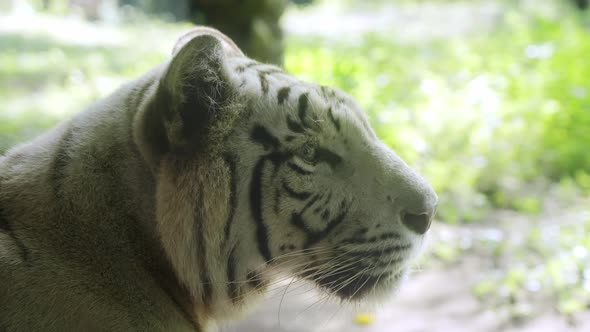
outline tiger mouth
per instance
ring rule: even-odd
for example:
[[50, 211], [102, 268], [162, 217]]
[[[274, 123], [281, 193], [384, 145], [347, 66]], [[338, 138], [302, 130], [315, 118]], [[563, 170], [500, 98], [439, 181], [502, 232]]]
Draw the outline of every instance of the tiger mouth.
[[305, 276], [305, 278], [312, 281], [323, 290], [343, 300], [360, 300], [368, 296], [376, 291], [380, 291], [384, 288], [392, 288], [401, 279], [404, 272], [403, 270], [390, 270], [376, 274], [371, 273], [362, 269], [360, 270], [327, 272], [322, 275], [315, 275], [311, 273]]

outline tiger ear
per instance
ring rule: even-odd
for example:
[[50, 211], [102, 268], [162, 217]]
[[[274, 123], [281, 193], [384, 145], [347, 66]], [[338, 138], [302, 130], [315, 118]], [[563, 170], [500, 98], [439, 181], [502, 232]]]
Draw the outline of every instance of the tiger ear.
[[209, 27], [199, 26], [188, 31], [179, 38], [174, 46], [172, 54], [175, 55], [181, 49], [190, 41], [196, 37], [203, 35], [208, 35], [216, 37], [221, 43], [225, 54], [229, 56], [245, 56], [241, 50], [233, 41], [233, 40], [218, 30]]
[[173, 57], [161, 78], [151, 106], [152, 109], [148, 111], [146, 125], [154, 128], [145, 128], [145, 132], [148, 136], [151, 129], [155, 134], [159, 132], [158, 138], [153, 138], [153, 145], [159, 152], [194, 153], [202, 151], [206, 148], [211, 129], [218, 118], [222, 117], [224, 107], [232, 96], [228, 82], [225, 67], [227, 53], [220, 39], [210, 34], [199, 34], [188, 40], [185, 39], [179, 49], [175, 50]]

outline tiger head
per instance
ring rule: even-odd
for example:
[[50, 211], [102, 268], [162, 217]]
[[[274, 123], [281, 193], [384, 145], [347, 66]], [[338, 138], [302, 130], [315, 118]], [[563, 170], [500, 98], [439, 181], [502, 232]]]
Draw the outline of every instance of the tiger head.
[[230, 40], [215, 31], [206, 30], [183, 40], [155, 86], [139, 117], [136, 136], [145, 157], [157, 166], [158, 184], [156, 215], [163, 244], [179, 277], [199, 300], [236, 305], [265, 287], [277, 271], [313, 282], [322, 290], [343, 299], [358, 301], [396, 288], [405, 275], [409, 263], [418, 253], [435, 212], [437, 196], [429, 184], [383, 143], [379, 140], [359, 105], [340, 90], [298, 80], [277, 67], [256, 62], [244, 56]]

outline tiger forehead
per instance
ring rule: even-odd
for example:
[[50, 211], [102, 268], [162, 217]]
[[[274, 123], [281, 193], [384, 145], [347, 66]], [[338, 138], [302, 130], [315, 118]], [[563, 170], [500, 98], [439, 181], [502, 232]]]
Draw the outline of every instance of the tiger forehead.
[[312, 129], [320, 129], [332, 131], [342, 134], [352, 133], [347, 128], [355, 128], [360, 129], [362, 133], [367, 129], [368, 123], [362, 109], [349, 97], [343, 93], [330, 87], [304, 82], [299, 82], [298, 84], [288, 85], [284, 85], [277, 89], [275, 96], [278, 106], [286, 106], [287, 110], [287, 121], [290, 122], [295, 119], [301, 122], [305, 128]]
[[245, 58], [237, 58], [233, 67], [234, 73], [241, 77], [239, 87], [243, 88], [247, 85], [247, 81], [253, 81], [258, 83], [262, 94], [269, 95], [276, 91], [279, 105], [284, 103], [289, 97], [292, 90], [301, 93], [307, 92], [308, 93], [313, 92], [327, 103], [346, 103], [345, 97], [338, 93], [333, 89], [329, 87], [302, 81], [293, 76], [277, 66], [261, 63]]
[[319, 132], [330, 128], [337, 132], [341, 132], [342, 124], [341, 108], [336, 101], [323, 94], [319, 86], [302, 83], [297, 85], [286, 85], [276, 90], [276, 102], [279, 107], [285, 106], [287, 110], [286, 115], [287, 126], [292, 131], [296, 133], [302, 133], [308, 130]]
[[334, 88], [300, 80], [276, 66], [262, 63], [246, 58], [236, 58], [232, 67], [238, 81], [238, 87], [242, 92], [268, 101], [286, 109], [288, 128], [295, 132], [301, 133], [307, 129], [318, 129], [322, 124], [331, 125], [340, 133], [344, 121], [355, 123], [359, 121], [362, 127], [366, 127], [366, 123], [361, 111], [349, 96]]

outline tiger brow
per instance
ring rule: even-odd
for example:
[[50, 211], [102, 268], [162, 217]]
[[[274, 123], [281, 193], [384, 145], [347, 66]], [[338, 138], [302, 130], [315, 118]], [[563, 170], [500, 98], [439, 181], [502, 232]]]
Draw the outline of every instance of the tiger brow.
[[328, 112], [328, 116], [330, 120], [338, 132], [339, 130], [340, 132], [341, 125], [340, 120], [334, 116], [333, 110], [332, 107], [329, 107]]
[[330, 150], [325, 148], [317, 148], [315, 156], [318, 162], [324, 162], [328, 163], [331, 167], [334, 167], [338, 165], [342, 162], [342, 157]]

